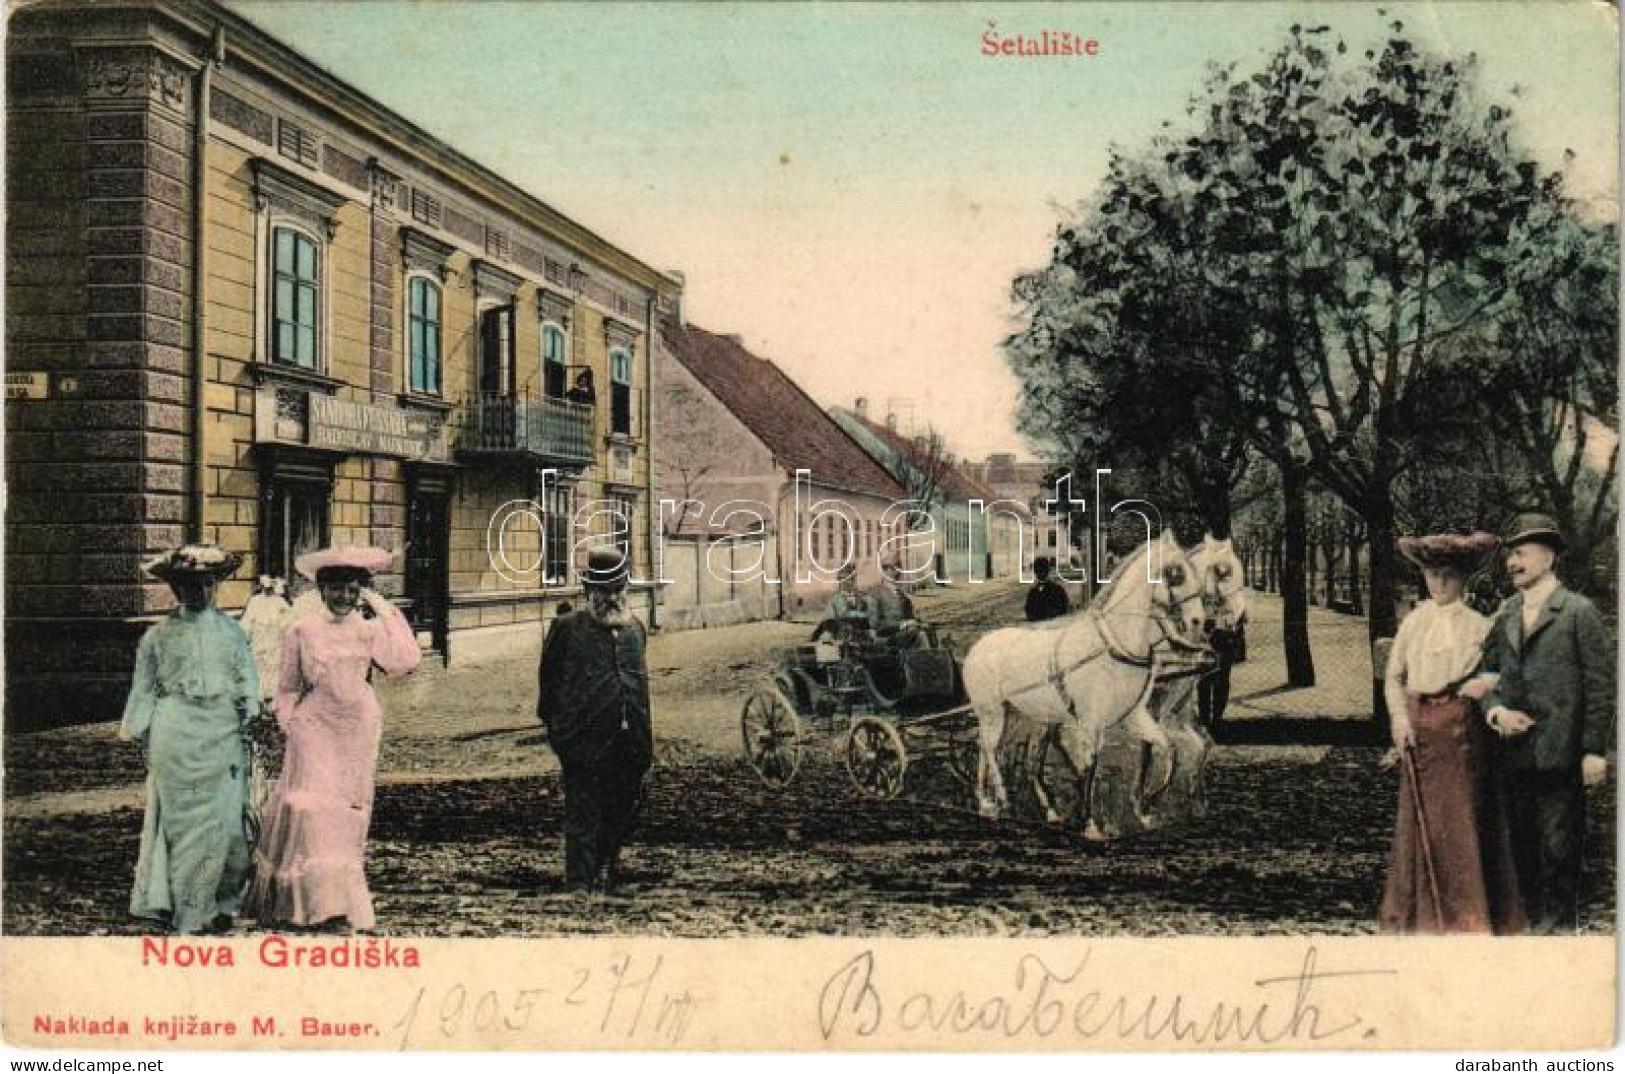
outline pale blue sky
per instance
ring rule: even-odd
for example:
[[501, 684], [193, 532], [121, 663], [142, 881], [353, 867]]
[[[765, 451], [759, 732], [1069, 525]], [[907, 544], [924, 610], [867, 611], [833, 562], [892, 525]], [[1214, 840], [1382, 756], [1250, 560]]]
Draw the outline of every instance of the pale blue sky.
[[[1087, 195], [1098, 180], [1111, 143], [1140, 144], [1163, 119], [1178, 119], [1208, 60], [1257, 62], [1295, 23], [1328, 24], [1361, 46], [1396, 16], [1426, 48], [1481, 55], [1484, 92], [1500, 99], [1514, 82], [1526, 90], [1514, 103], [1529, 147], [1554, 168], [1566, 146], [1575, 150], [1574, 185], [1612, 216], [1617, 186], [1618, 18], [1594, 1], [1406, 4], [1126, 3], [1059, 5], [605, 5], [469, 2], [231, 0], [232, 7], [349, 82], [653, 265], [687, 273], [689, 320], [717, 332], [737, 332], [826, 403], [909, 398], [915, 418], [938, 424], [963, 456], [1023, 449], [1011, 422], [1017, 389], [996, 349], [1010, 328], [1009, 279], [1046, 258], [1058, 209]], [[1000, 35], [1066, 31], [1100, 40], [1096, 58], [990, 59], [980, 53], [991, 20]]]

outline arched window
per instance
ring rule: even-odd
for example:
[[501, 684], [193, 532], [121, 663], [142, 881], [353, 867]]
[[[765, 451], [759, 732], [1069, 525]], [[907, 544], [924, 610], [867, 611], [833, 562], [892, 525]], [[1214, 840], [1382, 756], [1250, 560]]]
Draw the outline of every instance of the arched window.
[[542, 330], [543, 390], [548, 397], [562, 398], [566, 391], [566, 335], [558, 324], [545, 323]]
[[441, 287], [428, 277], [415, 276], [410, 279], [408, 291], [409, 385], [412, 392], [439, 394], [441, 390]]
[[291, 227], [279, 226], [273, 230], [272, 263], [271, 357], [274, 362], [309, 369], [318, 368], [320, 264], [317, 242], [307, 234]]
[[632, 357], [627, 351], [617, 349], [610, 352], [610, 369], [612, 386], [611, 409], [611, 432], [630, 436], [632, 432]]

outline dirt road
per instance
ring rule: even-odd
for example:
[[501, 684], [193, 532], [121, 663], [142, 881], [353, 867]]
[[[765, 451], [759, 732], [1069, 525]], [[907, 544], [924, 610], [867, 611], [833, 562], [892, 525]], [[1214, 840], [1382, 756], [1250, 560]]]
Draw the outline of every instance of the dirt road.
[[[387, 691], [388, 726], [367, 867], [382, 934], [455, 936], [632, 933], [691, 936], [846, 933], [1013, 935], [1360, 933], [1372, 931], [1398, 786], [1371, 748], [1219, 747], [1210, 768], [1211, 813], [1173, 829], [1101, 846], [1037, 824], [985, 821], [970, 811], [966, 790], [941, 771], [913, 771], [905, 799], [879, 803], [857, 796], [831, 759], [815, 760], [790, 789], [767, 788], [738, 759], [737, 715], [742, 693], [806, 627], [771, 623], [656, 637], [649, 654], [661, 748], [625, 894], [589, 900], [562, 893], [561, 802], [555, 766], [532, 721], [533, 661], [431, 672]], [[8, 739], [4, 927], [13, 934], [125, 934], [143, 931], [124, 914], [140, 826], [140, 758], [105, 726]], [[1584, 910], [1589, 932], [1609, 932], [1613, 916], [1613, 790], [1591, 794]], [[981, 628], [1018, 618], [1019, 590], [990, 588], [922, 599], [920, 611], [966, 644]]]

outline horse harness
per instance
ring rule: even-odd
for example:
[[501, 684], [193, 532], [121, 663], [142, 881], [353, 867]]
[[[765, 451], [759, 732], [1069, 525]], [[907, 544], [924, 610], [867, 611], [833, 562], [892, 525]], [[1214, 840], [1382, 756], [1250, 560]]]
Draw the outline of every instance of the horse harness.
[[[1153, 617], [1164, 636], [1153, 644], [1144, 658], [1128, 651], [1112, 632], [1106, 617], [1108, 609], [1091, 609], [1084, 614], [1091, 616], [1104, 646], [1062, 667], [1060, 659], [1061, 642], [1070, 631], [1060, 630], [1049, 654], [1049, 666], [1044, 679], [1004, 693], [1006, 698], [1043, 688], [1053, 688], [1063, 701], [1069, 716], [1077, 718], [1074, 700], [1064, 686], [1065, 677], [1104, 657], [1117, 663], [1148, 671], [1156, 667], [1155, 652], [1160, 645], [1193, 649], [1200, 648], [1169, 632], [1161, 616]], [[1126, 719], [1147, 700], [1156, 680], [1154, 675], [1147, 675], [1145, 687], [1134, 703], [1124, 712], [1103, 726], [1112, 727]], [[1199, 589], [1171, 606], [1173, 610], [1181, 609], [1192, 600], [1203, 599]]]

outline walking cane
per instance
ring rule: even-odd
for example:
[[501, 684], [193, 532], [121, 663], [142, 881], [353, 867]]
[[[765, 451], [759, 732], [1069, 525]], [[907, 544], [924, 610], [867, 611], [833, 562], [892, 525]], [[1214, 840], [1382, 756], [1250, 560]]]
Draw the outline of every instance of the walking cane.
[[1421, 835], [1424, 864], [1427, 875], [1435, 916], [1436, 927], [1443, 929], [1442, 905], [1431, 848], [1431, 838], [1427, 822], [1413, 754], [1414, 746], [1407, 744], [1401, 751], [1406, 779], [1411, 789], [1412, 801]]

